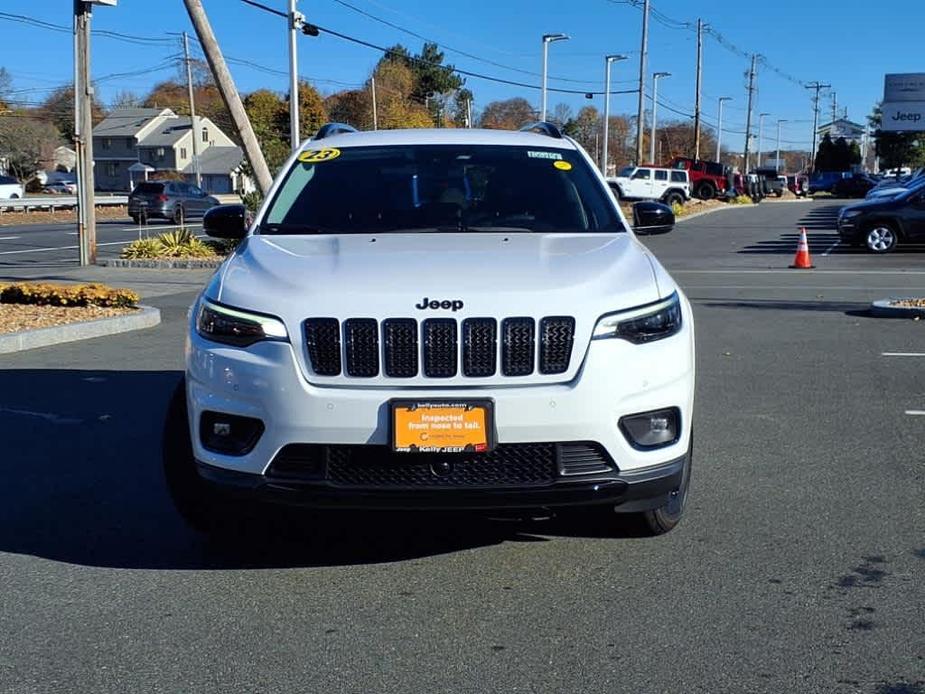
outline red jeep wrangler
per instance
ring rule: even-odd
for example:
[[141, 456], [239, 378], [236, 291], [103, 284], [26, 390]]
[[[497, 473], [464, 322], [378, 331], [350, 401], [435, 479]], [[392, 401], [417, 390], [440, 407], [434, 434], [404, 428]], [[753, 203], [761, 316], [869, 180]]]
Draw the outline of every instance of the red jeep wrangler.
[[727, 186], [727, 180], [724, 166], [720, 163], [681, 157], [674, 157], [669, 164], [670, 168], [687, 170], [689, 175], [691, 194], [695, 197], [705, 200], [712, 199], [720, 193], [725, 193]]

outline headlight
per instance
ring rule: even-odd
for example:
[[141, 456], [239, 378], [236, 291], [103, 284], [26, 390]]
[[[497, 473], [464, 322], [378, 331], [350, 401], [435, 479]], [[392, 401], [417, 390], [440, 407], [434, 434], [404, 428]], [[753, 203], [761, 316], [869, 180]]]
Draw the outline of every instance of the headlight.
[[196, 322], [197, 333], [208, 340], [238, 346], [248, 346], [263, 340], [288, 341], [288, 334], [284, 325], [279, 319], [264, 315], [237, 310], [201, 299]]
[[634, 344], [642, 344], [666, 338], [676, 334], [681, 329], [682, 319], [679, 295], [676, 291], [669, 297], [652, 304], [604, 316], [599, 319], [593, 334], [593, 339], [606, 339], [613, 338], [624, 339]]
[[862, 214], [862, 210], [846, 210], [841, 213], [840, 217], [843, 219], [853, 218]]

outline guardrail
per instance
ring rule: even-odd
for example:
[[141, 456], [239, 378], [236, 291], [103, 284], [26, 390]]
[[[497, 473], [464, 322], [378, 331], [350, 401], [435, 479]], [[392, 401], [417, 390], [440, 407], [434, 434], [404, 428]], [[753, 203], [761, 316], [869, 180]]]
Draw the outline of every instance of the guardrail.
[[[31, 196], [15, 199], [0, 199], [0, 215], [5, 211], [20, 211], [43, 210], [70, 209], [77, 206], [77, 196], [72, 195], [66, 196], [44, 195], [42, 196]], [[94, 199], [95, 207], [127, 205], [128, 195], [97, 195]]]

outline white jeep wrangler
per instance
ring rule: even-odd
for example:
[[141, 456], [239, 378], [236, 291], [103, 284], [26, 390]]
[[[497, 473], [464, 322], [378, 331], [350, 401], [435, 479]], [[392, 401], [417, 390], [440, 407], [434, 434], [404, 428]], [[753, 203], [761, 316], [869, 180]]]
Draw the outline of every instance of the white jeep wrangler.
[[[213, 208], [205, 217], [204, 230], [214, 237], [243, 239], [191, 308], [186, 350], [186, 375], [171, 404], [165, 428], [164, 461], [169, 489], [180, 512], [196, 528], [214, 531], [230, 525], [228, 516], [256, 499], [317, 508], [517, 510], [585, 509], [591, 523], [614, 523], [614, 511], [638, 515], [652, 534], [669, 531], [680, 520], [690, 479], [694, 377], [694, 332], [690, 304], [673, 280], [636, 237], [585, 150], [547, 123], [522, 132], [458, 129], [361, 132], [332, 123], [289, 160], [253, 221], [238, 204]], [[658, 203], [637, 203], [637, 225], [664, 225], [668, 210]]]
[[607, 180], [619, 198], [630, 200], [659, 200], [670, 206], [674, 204], [681, 204], [690, 199], [690, 185], [688, 172], [684, 170], [652, 167], [648, 166], [629, 166], [621, 170], [617, 176]]

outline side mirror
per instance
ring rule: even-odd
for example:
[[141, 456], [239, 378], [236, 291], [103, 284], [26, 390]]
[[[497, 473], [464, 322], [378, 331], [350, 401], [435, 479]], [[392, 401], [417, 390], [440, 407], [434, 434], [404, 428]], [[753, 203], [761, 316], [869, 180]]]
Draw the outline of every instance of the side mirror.
[[207, 235], [214, 238], [231, 239], [241, 239], [246, 236], [249, 224], [249, 215], [246, 207], [241, 204], [230, 204], [228, 205], [220, 205], [213, 207], [206, 212], [203, 218], [203, 229]]
[[633, 204], [634, 229], [637, 233], [650, 234], [666, 233], [671, 231], [675, 224], [675, 217], [671, 208], [664, 204], [651, 201], [643, 201]]

